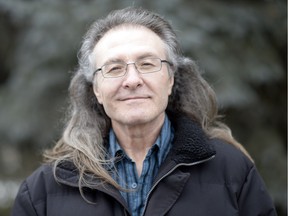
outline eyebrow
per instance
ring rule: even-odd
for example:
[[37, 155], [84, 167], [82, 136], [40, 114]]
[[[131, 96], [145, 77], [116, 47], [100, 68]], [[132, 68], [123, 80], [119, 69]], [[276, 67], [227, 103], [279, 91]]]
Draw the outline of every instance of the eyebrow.
[[140, 59], [149, 58], [161, 58], [154, 53], [150, 52], [147, 53], [145, 53], [137, 57], [136, 61]]
[[[154, 53], [150, 52], [148, 52], [143, 54], [142, 54], [138, 56], [136, 56], [138, 57], [134, 60], [137, 61], [141, 59], [148, 58], [161, 58], [159, 57]], [[108, 61], [105, 61], [103, 65], [105, 65], [113, 63], [125, 62], [122, 58], [118, 57], [114, 58], [113, 58], [106, 60]]]
[[110, 59], [106, 61], [105, 61], [103, 65], [112, 64], [110, 63], [114, 63], [125, 62], [120, 58], [112, 58]]

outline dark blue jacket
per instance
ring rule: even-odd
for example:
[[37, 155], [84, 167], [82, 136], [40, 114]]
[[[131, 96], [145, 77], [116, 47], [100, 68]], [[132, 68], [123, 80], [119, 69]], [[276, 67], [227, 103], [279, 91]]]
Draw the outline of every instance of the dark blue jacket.
[[[173, 147], [161, 167], [147, 199], [144, 216], [159, 216], [163, 215], [172, 216], [186, 215], [199, 216], [268, 216], [277, 215], [270, 197], [266, 191], [265, 186], [254, 165], [249, 159], [233, 146], [217, 139], [209, 139], [198, 124], [184, 116], [171, 119], [175, 132]], [[52, 165], [43, 165], [22, 183], [12, 211], [12, 216], [113, 216], [130, 215], [125, 202], [118, 191], [110, 185], [101, 184], [94, 188], [84, 188], [84, 199], [81, 195], [78, 186], [78, 174], [72, 163], [67, 162], [56, 168], [57, 183], [54, 178]]]

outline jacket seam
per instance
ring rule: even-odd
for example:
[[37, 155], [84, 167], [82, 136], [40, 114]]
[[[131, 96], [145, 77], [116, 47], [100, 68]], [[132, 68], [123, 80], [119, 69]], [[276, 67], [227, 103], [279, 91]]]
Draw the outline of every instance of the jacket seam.
[[243, 188], [248, 181], [248, 178], [251, 173], [255, 168], [255, 167], [256, 166], [252, 165], [249, 170], [245, 176], [245, 178], [242, 185], [241, 186], [241, 190], [240, 188], [239, 193], [237, 197], [237, 201], [238, 203], [239, 199], [241, 196], [243, 189]]
[[[23, 191], [22, 195], [24, 195], [23, 193], [26, 192], [27, 192], [28, 196], [28, 199], [31, 204], [32, 207], [36, 215], [38, 215], [35, 207], [37, 202], [35, 202], [33, 203], [31, 195], [29, 188], [29, 186], [27, 180], [24, 181], [25, 189], [24, 191]], [[40, 198], [38, 202], [41, 201]]]

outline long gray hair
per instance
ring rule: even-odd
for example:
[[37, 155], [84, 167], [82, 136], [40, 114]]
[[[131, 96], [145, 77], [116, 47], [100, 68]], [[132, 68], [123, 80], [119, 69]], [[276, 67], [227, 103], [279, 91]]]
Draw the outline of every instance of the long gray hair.
[[197, 66], [191, 59], [183, 57], [174, 31], [169, 23], [157, 14], [151, 12], [140, 8], [126, 8], [126, 9], [114, 11], [105, 18], [99, 20], [94, 23], [85, 35], [82, 46], [79, 53], [79, 67], [72, 80], [69, 88], [71, 101], [67, 124], [64, 130], [62, 137], [55, 146], [44, 154], [46, 161], [53, 162], [55, 167], [65, 160], [72, 161], [77, 168], [79, 172], [80, 179], [79, 184], [80, 188], [84, 186], [92, 187], [92, 183], [85, 180], [85, 175], [92, 174], [103, 182], [109, 183], [119, 188], [117, 184], [109, 174], [105, 168], [108, 163], [104, 138], [106, 137], [111, 125], [110, 120], [104, 111], [103, 106], [99, 104], [93, 92], [93, 66], [91, 60], [91, 56], [94, 48], [98, 41], [110, 30], [118, 26], [129, 25], [142, 26], [147, 28], [154, 32], [162, 39], [166, 46], [167, 59], [173, 63], [174, 73], [174, 85], [171, 94], [169, 98], [167, 110], [174, 112], [185, 114], [201, 124], [203, 129], [209, 137], [216, 137], [224, 140], [229, 143], [234, 145], [245, 153], [251, 159], [249, 155], [243, 147], [232, 136], [229, 128], [218, 120], [218, 113], [215, 93], [208, 84], [202, 77]]

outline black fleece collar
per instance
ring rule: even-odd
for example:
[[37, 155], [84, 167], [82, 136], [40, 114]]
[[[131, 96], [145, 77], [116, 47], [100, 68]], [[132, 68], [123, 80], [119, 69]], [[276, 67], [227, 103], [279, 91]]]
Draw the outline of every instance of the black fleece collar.
[[216, 154], [214, 147], [210, 144], [208, 136], [205, 133], [199, 123], [186, 116], [182, 114], [168, 113], [169, 118], [174, 128], [175, 133], [174, 135], [173, 146], [169, 155], [170, 158], [177, 163], [192, 163], [210, 158], [211, 157]]

